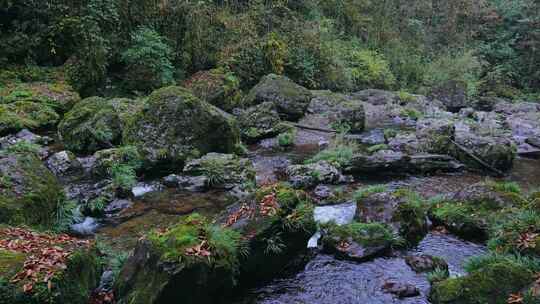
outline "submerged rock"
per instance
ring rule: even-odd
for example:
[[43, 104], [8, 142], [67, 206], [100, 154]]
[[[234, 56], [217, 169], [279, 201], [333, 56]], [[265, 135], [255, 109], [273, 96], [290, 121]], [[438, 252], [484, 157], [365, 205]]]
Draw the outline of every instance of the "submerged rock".
[[402, 282], [392, 281], [386, 281], [382, 288], [385, 292], [390, 293], [400, 298], [416, 297], [416, 296], [420, 295], [420, 293], [419, 289], [415, 286], [411, 284]]
[[136, 146], [148, 166], [154, 166], [162, 164], [167, 164], [168, 171], [182, 165], [189, 157], [196, 157], [211, 152], [233, 152], [239, 142], [239, 130], [234, 117], [192, 95], [188, 90], [180, 87], [166, 87], [153, 92], [149, 97], [146, 107], [134, 117], [133, 122], [125, 133], [125, 143]]
[[307, 109], [311, 100], [312, 96], [311, 92], [305, 88], [296, 84], [286, 77], [274, 74], [270, 74], [262, 78], [260, 82], [253, 88], [251, 90], [246, 98], [246, 104], [250, 105], [254, 105], [266, 102], [270, 102], [276, 105], [279, 114], [288, 120], [298, 120], [303, 116]]
[[430, 272], [438, 269], [444, 271], [448, 272], [448, 265], [443, 259], [436, 257], [428, 255], [413, 255], [405, 257], [406, 262], [415, 272], [419, 273], [426, 272]]

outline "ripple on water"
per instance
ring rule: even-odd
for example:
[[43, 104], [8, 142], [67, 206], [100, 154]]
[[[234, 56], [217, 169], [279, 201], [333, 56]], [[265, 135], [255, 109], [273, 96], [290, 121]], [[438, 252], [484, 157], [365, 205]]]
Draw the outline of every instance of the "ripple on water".
[[417, 253], [435, 256], [443, 258], [448, 264], [451, 275], [464, 275], [464, 265], [469, 258], [473, 256], [485, 254], [486, 250], [485, 246], [462, 240], [452, 235], [429, 233], [418, 246], [416, 250]]
[[[296, 303], [325, 304], [329, 303], [342, 304], [368, 303], [373, 304], [417, 304], [430, 303], [427, 299], [430, 286], [425, 274], [417, 274], [407, 265], [401, 256], [388, 258], [379, 258], [369, 262], [359, 263], [337, 260], [332, 256], [320, 254], [312, 259], [301, 272], [291, 278], [276, 280], [265, 286], [252, 291], [242, 303], [254, 303], [275, 304]], [[461, 240], [449, 235], [429, 234], [419, 245], [416, 249], [403, 253], [403, 256], [411, 254], [428, 254], [444, 258], [448, 263], [452, 274], [463, 274], [463, 263], [472, 256], [484, 254], [485, 250], [483, 246]], [[412, 284], [419, 289], [420, 295], [415, 297], [400, 299], [390, 294], [383, 292], [382, 286], [389, 281]]]

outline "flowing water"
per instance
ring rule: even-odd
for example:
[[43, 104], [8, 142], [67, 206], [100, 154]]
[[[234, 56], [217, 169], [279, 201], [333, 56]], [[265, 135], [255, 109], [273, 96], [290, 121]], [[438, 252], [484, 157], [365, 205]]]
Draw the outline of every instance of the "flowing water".
[[[339, 304], [362, 303], [383, 304], [392, 303], [415, 304], [428, 303], [429, 283], [425, 274], [417, 274], [405, 263], [404, 256], [414, 254], [426, 254], [441, 257], [447, 261], [451, 275], [458, 276], [464, 274], [463, 265], [469, 257], [483, 254], [486, 250], [484, 246], [463, 241], [451, 235], [432, 232], [415, 248], [404, 252], [396, 252], [390, 257], [379, 258], [363, 263], [338, 260], [331, 256], [323, 254], [315, 254], [302, 270], [291, 276], [276, 279], [262, 286], [249, 290], [233, 303], [238, 304], [265, 303], [269, 304], [310, 303], [332, 303]], [[98, 235], [117, 248], [126, 250], [132, 248], [139, 236], [155, 228], [165, 227], [176, 222], [183, 216], [196, 211], [211, 216], [218, 214], [234, 201], [223, 192], [195, 193], [178, 192], [169, 188], [148, 193], [137, 199], [131, 207], [121, 212], [120, 216], [100, 229]], [[302, 162], [322, 149], [328, 136], [317, 132], [304, 132], [303, 136], [297, 137], [296, 147], [289, 149], [278, 148], [275, 140], [267, 140], [256, 146], [251, 147], [248, 156], [252, 161], [257, 172], [257, 181], [259, 185], [283, 179], [285, 169], [288, 165]], [[344, 187], [350, 190], [367, 184], [384, 183], [391, 188], [405, 187], [413, 189], [426, 197], [455, 192], [469, 185], [485, 180], [486, 177], [472, 173], [455, 173], [430, 176], [408, 176], [397, 178], [382, 178], [360, 177], [355, 184]], [[505, 180], [517, 182], [527, 191], [540, 184], [540, 160], [519, 158], [513, 171]], [[411, 284], [421, 292], [418, 296], [401, 299], [384, 291], [382, 287], [388, 282]]]

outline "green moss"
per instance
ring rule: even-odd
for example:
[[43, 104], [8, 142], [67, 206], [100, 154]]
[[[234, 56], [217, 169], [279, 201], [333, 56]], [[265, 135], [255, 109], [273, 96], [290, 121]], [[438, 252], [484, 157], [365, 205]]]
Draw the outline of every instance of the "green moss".
[[124, 133], [124, 144], [136, 146], [148, 166], [158, 166], [162, 164], [171, 168], [171, 164], [181, 166], [189, 159], [193, 157], [194, 150], [201, 155], [211, 152], [229, 153], [234, 151], [235, 147], [240, 141], [239, 131], [235, 118], [204, 101], [194, 96], [187, 89], [173, 86], [160, 89], [153, 92], [150, 96], [143, 110], [134, 116]]
[[17, 101], [9, 104], [0, 104], [0, 134], [5, 134], [18, 131], [25, 128], [33, 130], [40, 129], [53, 126], [59, 120], [59, 115], [49, 106], [28, 101]]
[[60, 114], [65, 112], [72, 108], [74, 104], [80, 101], [79, 95], [68, 85], [62, 82], [49, 83], [39, 82], [33, 82], [31, 83], [19, 83], [8, 86], [2, 90], [0, 90], [0, 101], [7, 104], [24, 101], [39, 104], [43, 106], [48, 106]]
[[488, 226], [486, 220], [489, 215], [488, 211], [479, 212], [474, 208], [467, 204], [455, 202], [446, 202], [431, 209], [431, 213], [436, 222], [443, 224], [453, 232], [466, 239], [476, 239], [485, 240], [487, 237], [487, 232]]
[[348, 143], [341, 143], [320, 152], [316, 155], [310, 159], [306, 161], [306, 165], [307, 164], [315, 163], [323, 160], [328, 162], [335, 166], [340, 168], [348, 165], [352, 159], [354, 154], [357, 150], [356, 144]]
[[202, 71], [195, 74], [183, 84], [186, 88], [192, 91], [195, 96], [210, 103], [226, 111], [230, 111], [241, 105], [241, 92], [239, 88], [239, 80], [233, 73], [228, 71], [225, 68], [221, 67], [207, 71]]
[[381, 223], [362, 223], [354, 222], [349, 224], [340, 226], [333, 224], [326, 225], [327, 232], [330, 237], [325, 238], [325, 241], [334, 243], [338, 243], [350, 239], [359, 244], [366, 247], [379, 247], [377, 246], [387, 247], [393, 244], [395, 240], [394, 236], [390, 228]]
[[393, 220], [400, 223], [399, 234], [411, 245], [417, 245], [424, 237], [428, 231], [428, 225], [426, 220], [428, 215], [428, 210], [424, 201], [418, 194], [412, 192], [407, 195], [404, 201], [399, 204], [395, 213], [394, 212]]
[[417, 110], [413, 108], [405, 108], [401, 111], [401, 115], [402, 115], [409, 118], [413, 120], [417, 120], [423, 117], [423, 114]]
[[142, 158], [140, 154], [136, 148], [132, 146], [121, 146], [123, 147], [102, 150], [98, 151], [94, 155], [96, 162], [93, 168], [93, 174], [103, 177], [110, 177], [112, 174], [112, 169], [117, 166], [124, 165], [132, 168], [136, 170], [140, 169], [142, 165]]
[[0, 278], [5, 278], [10, 279], [22, 268], [27, 256], [26, 254], [0, 249]]
[[0, 208], [3, 212], [0, 215], [0, 223], [4, 223], [12, 225], [19, 225], [23, 224], [43, 228], [53, 228], [56, 223], [56, 215], [59, 205], [65, 204], [65, 198], [62, 187], [56, 178], [41, 162], [33, 153], [16, 153], [2, 156], [0, 154], [0, 168], [1, 179], [3, 182], [0, 186]]
[[433, 285], [430, 297], [433, 304], [475, 304], [479, 303], [500, 304], [506, 304], [509, 294], [518, 292], [533, 280], [533, 273], [528, 269], [519, 264], [505, 263], [493, 263], [485, 266], [480, 269], [475, 271], [464, 277], [448, 279]]
[[497, 252], [521, 254], [526, 255], [531, 255], [536, 257], [540, 257], [540, 214], [535, 211], [529, 210], [520, 210], [510, 215], [508, 220], [498, 224], [492, 228], [492, 235], [493, 235], [488, 244], [491, 249]]
[[388, 190], [386, 185], [370, 185], [372, 186], [367, 186], [359, 189], [355, 191], [354, 198], [357, 202], [361, 202], [364, 199], [373, 194], [380, 193], [382, 193]]
[[83, 100], [75, 105], [72, 110], [65, 114], [64, 118], [59, 125], [59, 132], [66, 147], [70, 150], [80, 152], [93, 152], [105, 148], [110, 148], [121, 143], [122, 139], [123, 131], [126, 125], [140, 106], [137, 102], [126, 99], [114, 99], [108, 100], [98, 97], [92, 97]]
[[[150, 234], [149, 238], [154, 245], [161, 251], [163, 260], [175, 262], [187, 266], [200, 262], [206, 263], [212, 266], [224, 268], [235, 272], [238, 265], [238, 261], [240, 246], [240, 233], [231, 229], [211, 224], [206, 218], [197, 214], [192, 214], [177, 225], [173, 227], [163, 234], [156, 232]], [[186, 250], [200, 244], [204, 240], [207, 244], [210, 255], [206, 257], [205, 256], [189, 255]]]
[[401, 90], [397, 94], [400, 101], [405, 104], [409, 103], [414, 102], [417, 100], [416, 96], [413, 95], [405, 91]]
[[382, 150], [387, 150], [389, 149], [388, 145], [384, 144], [377, 144], [379, 145], [374, 145], [367, 148], [367, 152], [370, 154], [372, 154]]
[[279, 134], [277, 139], [278, 141], [279, 146], [284, 147], [288, 147], [294, 145], [295, 139], [295, 133], [293, 132], [285, 132], [287, 133], [283, 133]]

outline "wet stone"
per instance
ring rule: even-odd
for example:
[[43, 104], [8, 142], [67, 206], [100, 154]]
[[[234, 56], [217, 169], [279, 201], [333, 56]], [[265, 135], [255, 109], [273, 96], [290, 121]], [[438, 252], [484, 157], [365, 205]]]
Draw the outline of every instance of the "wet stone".
[[383, 286], [383, 288], [382, 288], [385, 292], [393, 294], [399, 298], [405, 298], [418, 296], [420, 293], [419, 289], [415, 286], [411, 284], [401, 282], [387, 281]]

